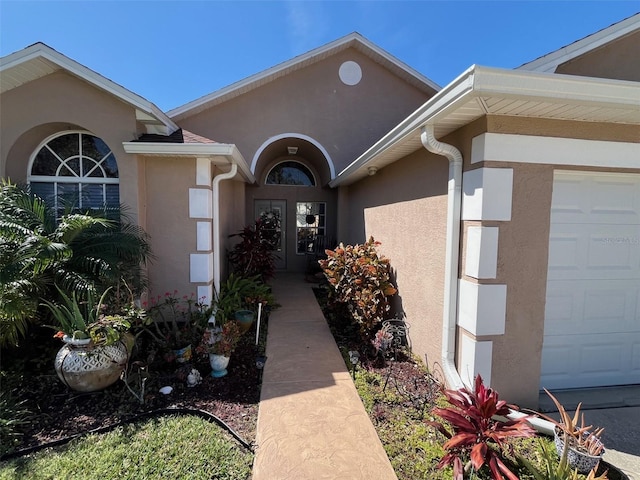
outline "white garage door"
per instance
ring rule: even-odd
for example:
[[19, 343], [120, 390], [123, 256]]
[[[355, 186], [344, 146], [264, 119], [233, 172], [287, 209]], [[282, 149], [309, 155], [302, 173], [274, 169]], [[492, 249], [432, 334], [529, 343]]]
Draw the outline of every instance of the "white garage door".
[[554, 179], [551, 218], [541, 385], [547, 388], [570, 388], [640, 383], [640, 175], [573, 172], [556, 172]]

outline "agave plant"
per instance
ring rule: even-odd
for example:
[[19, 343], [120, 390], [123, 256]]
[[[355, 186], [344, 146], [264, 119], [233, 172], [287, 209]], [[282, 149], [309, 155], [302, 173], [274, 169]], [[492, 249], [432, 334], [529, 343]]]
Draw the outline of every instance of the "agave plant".
[[451, 407], [432, 409], [432, 413], [446, 421], [453, 430], [453, 434], [441, 422], [426, 422], [436, 428], [449, 440], [443, 446], [447, 452], [438, 464], [438, 468], [453, 466], [455, 480], [463, 480], [465, 469], [472, 468], [477, 471], [486, 465], [493, 480], [503, 480], [505, 476], [510, 480], [518, 480], [517, 476], [505, 464], [503, 452], [513, 450], [506, 441], [511, 438], [527, 438], [535, 435], [535, 431], [528, 423], [526, 417], [510, 420], [500, 420], [495, 417], [506, 417], [514, 407], [499, 399], [498, 393], [485, 385], [479, 374], [476, 378], [473, 391], [465, 387], [458, 390], [445, 390], [444, 394]]

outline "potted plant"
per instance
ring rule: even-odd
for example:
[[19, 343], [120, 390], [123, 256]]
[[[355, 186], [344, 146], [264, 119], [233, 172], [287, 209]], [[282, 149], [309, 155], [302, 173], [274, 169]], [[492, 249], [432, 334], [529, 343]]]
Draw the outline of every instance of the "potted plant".
[[92, 292], [88, 293], [86, 302], [79, 302], [75, 292], [70, 297], [58, 288], [62, 304], [44, 301], [44, 305], [51, 313], [58, 326], [52, 326], [57, 332], [55, 337], [62, 339], [65, 344], [57, 353], [55, 361], [56, 372], [63, 383], [74, 390], [86, 392], [103, 389], [117, 381], [126, 365], [128, 358], [128, 351], [125, 343], [121, 340], [122, 334], [130, 329], [130, 322], [124, 315], [102, 315], [103, 301], [108, 291], [104, 292], [99, 302], [95, 304], [95, 298]]
[[213, 312], [213, 308], [195, 299], [193, 295], [189, 296], [185, 295], [180, 299], [177, 295], [178, 291], [168, 292], [151, 300], [146, 316], [142, 318], [142, 324], [146, 331], [165, 354], [165, 359], [182, 363], [188, 362], [192, 356], [192, 347], [197, 344]]
[[212, 368], [211, 376], [217, 378], [225, 376], [228, 373], [226, 369], [228, 365], [231, 355], [237, 345], [241, 335], [240, 328], [236, 322], [229, 321], [220, 327], [216, 327], [205, 330], [199, 345], [196, 350], [202, 354], [208, 355], [210, 364]]
[[593, 470], [604, 455], [605, 450], [601, 438], [604, 428], [595, 428], [591, 425], [585, 426], [584, 413], [580, 414], [581, 402], [577, 407], [573, 416], [569, 415], [563, 405], [549, 391], [545, 389], [546, 394], [551, 398], [559, 412], [560, 421], [549, 416], [538, 413], [538, 415], [554, 424], [554, 439], [558, 455], [562, 456], [566, 449], [567, 461], [571, 467], [577, 469], [579, 473], [587, 473]]
[[264, 310], [268, 310], [277, 306], [269, 286], [262, 282], [259, 276], [245, 277], [232, 273], [222, 285], [216, 299], [216, 323], [223, 324], [229, 320], [237, 320], [241, 325], [241, 329], [242, 333], [246, 332], [250, 327], [256, 317], [257, 308], [259, 303], [262, 303]]
[[257, 275], [262, 282], [266, 282], [268, 279], [272, 278], [275, 272], [275, 260], [274, 245], [279, 237], [280, 233], [279, 221], [274, 218], [270, 219], [256, 219], [255, 224], [246, 226], [242, 231], [236, 234], [230, 235], [230, 237], [240, 236], [241, 241], [236, 244], [228, 256], [234, 272], [244, 277], [252, 277]]

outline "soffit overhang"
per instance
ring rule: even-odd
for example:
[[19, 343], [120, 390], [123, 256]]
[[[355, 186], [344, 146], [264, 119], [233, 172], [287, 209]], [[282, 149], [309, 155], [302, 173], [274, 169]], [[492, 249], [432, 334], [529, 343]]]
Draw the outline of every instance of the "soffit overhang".
[[178, 121], [244, 94], [289, 74], [321, 61], [349, 48], [353, 48], [386, 68], [413, 86], [431, 95], [441, 89], [439, 85], [368, 40], [358, 33], [354, 32], [337, 40], [268, 69], [239, 81], [212, 93], [199, 98], [167, 112], [173, 120]]
[[636, 82], [509, 70], [484, 67], [474, 65], [444, 88], [398, 125], [340, 173], [329, 185], [333, 187], [349, 185], [369, 175], [369, 167], [382, 168], [422, 148], [420, 135], [422, 126], [433, 124], [436, 138], [440, 138], [486, 115], [593, 122], [640, 125], [640, 83]]
[[142, 97], [73, 60], [42, 43], [36, 43], [24, 49], [0, 58], [0, 94], [30, 82], [59, 71], [64, 71], [86, 82], [126, 103], [134, 108], [136, 113], [136, 120], [145, 126], [147, 133], [168, 135], [172, 133], [179, 128], [168, 116], [152, 103]]
[[235, 144], [211, 143], [178, 143], [156, 142], [122, 142], [126, 153], [151, 157], [174, 157], [205, 158], [210, 160], [212, 164], [221, 167], [229, 166], [234, 163], [238, 165], [238, 172], [235, 178], [251, 184], [255, 183], [255, 177], [252, 173], [246, 161], [238, 149]]

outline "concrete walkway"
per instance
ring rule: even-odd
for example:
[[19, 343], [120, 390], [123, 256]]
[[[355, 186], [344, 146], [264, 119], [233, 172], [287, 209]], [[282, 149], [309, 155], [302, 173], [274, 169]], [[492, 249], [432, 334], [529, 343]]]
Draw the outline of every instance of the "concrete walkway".
[[302, 274], [281, 274], [273, 282], [274, 295], [282, 307], [271, 313], [267, 342], [267, 361], [264, 372], [257, 428], [257, 447], [253, 470], [253, 480], [377, 479], [384, 480], [397, 478], [353, 384], [352, 380], [312, 291], [312, 285], [305, 282]]

